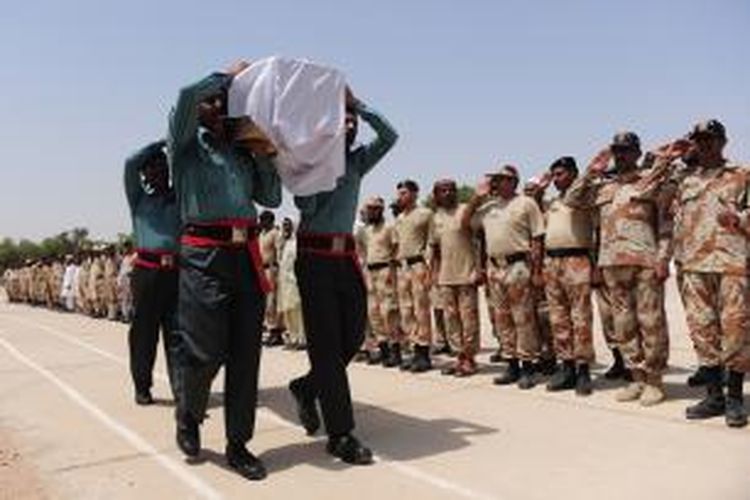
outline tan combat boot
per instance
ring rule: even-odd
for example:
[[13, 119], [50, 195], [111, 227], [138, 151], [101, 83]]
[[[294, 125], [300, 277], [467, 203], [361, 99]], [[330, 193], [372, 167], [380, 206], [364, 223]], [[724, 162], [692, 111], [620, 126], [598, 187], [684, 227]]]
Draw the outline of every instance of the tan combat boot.
[[644, 374], [639, 370], [633, 369], [632, 371], [633, 381], [618, 391], [615, 396], [616, 401], [623, 402], [634, 401], [639, 399], [644, 389]]
[[625, 402], [634, 401], [640, 398], [644, 390], [644, 383], [639, 381], [633, 381], [626, 386], [622, 388], [616, 393], [615, 397], [616, 401], [621, 402]]
[[653, 375], [648, 377], [642, 393], [641, 393], [639, 401], [642, 406], [646, 407], [653, 406], [660, 403], [665, 400], [666, 396], [663, 387], [662, 380], [660, 375]]

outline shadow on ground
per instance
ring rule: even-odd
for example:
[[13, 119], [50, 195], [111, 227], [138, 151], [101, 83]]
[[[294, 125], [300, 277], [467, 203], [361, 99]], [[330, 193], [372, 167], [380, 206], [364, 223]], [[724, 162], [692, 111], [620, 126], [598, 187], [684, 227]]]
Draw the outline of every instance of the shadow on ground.
[[[499, 432], [498, 429], [455, 418], [421, 418], [397, 412], [386, 408], [355, 402], [355, 410], [358, 427], [356, 434], [380, 456], [391, 461], [409, 461], [453, 451], [470, 446], [473, 437]], [[318, 432], [319, 439], [311, 440], [300, 426], [300, 442], [267, 451], [261, 455], [271, 471], [277, 471], [292, 467], [301, 463], [334, 470], [346, 468], [346, 465], [334, 460], [325, 453], [325, 438], [322, 430]], [[260, 405], [293, 424], [298, 424], [294, 403], [286, 387], [274, 387], [261, 390]]]

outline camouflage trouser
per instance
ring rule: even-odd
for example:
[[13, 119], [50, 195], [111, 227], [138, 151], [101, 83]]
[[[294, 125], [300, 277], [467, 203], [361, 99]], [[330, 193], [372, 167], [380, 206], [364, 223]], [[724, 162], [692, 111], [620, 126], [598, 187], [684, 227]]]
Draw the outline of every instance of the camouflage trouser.
[[602, 269], [605, 285], [610, 290], [616, 340], [628, 368], [642, 372], [648, 377], [659, 378], [666, 368], [669, 351], [669, 343], [664, 306], [664, 286], [657, 278], [653, 269], [636, 266], [615, 266]]
[[278, 311], [278, 296], [277, 292], [278, 286], [278, 267], [275, 265], [271, 265], [265, 269], [265, 272], [267, 280], [272, 285], [272, 289], [266, 294], [266, 307], [264, 317], [264, 325], [267, 330], [277, 330], [283, 328], [283, 323], [280, 315]]
[[418, 262], [411, 265], [403, 265], [397, 270], [398, 284], [398, 299], [402, 330], [413, 345], [418, 346], [430, 346], [432, 339], [431, 306], [430, 300], [429, 271], [425, 262]]
[[548, 302], [544, 288], [532, 287], [532, 294], [536, 315], [537, 332], [540, 348], [539, 355], [540, 359], [551, 359], [555, 357], [554, 343], [550, 320], [550, 315]]
[[537, 327], [536, 314], [536, 306], [534, 301], [529, 264], [523, 260], [512, 264], [499, 267], [493, 265], [489, 267], [488, 283], [497, 299], [497, 304], [493, 311], [500, 336], [501, 352], [506, 359], [519, 359], [523, 361], [535, 361], [539, 354], [540, 344]]
[[479, 324], [478, 291], [476, 285], [441, 285], [440, 290], [442, 303], [445, 316], [447, 335], [452, 348], [459, 353], [472, 358], [479, 351]]
[[682, 281], [682, 294], [685, 305], [686, 317], [692, 341], [701, 365], [710, 366], [726, 365], [728, 369], [744, 372], [750, 371], [750, 335], [747, 328], [747, 297], [748, 277], [741, 275], [730, 275], [715, 273], [703, 273], [685, 272]]
[[368, 271], [367, 290], [368, 317], [374, 339], [377, 343], [386, 341], [394, 343], [400, 341], [400, 323], [397, 301], [397, 295], [394, 269], [389, 266], [379, 269]]
[[593, 319], [590, 282], [591, 266], [589, 256], [568, 256], [564, 257], [545, 258], [544, 266], [545, 290], [549, 305], [549, 313], [551, 326], [554, 337], [554, 344], [557, 357], [563, 360], [573, 360], [583, 363], [592, 363], [594, 359], [593, 339], [591, 326]]
[[494, 312], [498, 306], [499, 300], [497, 296], [495, 287], [490, 286], [487, 283], [484, 287], [484, 289], [487, 311], [490, 322], [493, 337], [496, 339], [499, 345], [501, 344], [501, 340], [498, 328], [496, 322], [496, 316]]
[[612, 310], [611, 294], [604, 283], [600, 283], [594, 290], [594, 294], [597, 304], [602, 329], [602, 333], [609, 349], [619, 348], [616, 338], [614, 328], [614, 320]]

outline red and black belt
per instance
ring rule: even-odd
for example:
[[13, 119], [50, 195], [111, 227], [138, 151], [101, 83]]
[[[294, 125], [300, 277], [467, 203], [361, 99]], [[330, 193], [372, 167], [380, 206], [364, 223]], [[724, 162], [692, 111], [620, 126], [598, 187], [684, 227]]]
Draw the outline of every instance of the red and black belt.
[[176, 253], [172, 251], [155, 249], [148, 249], [138, 248], [136, 251], [135, 265], [142, 268], [162, 270], [176, 270], [178, 261]]
[[246, 250], [250, 258], [250, 262], [258, 277], [263, 293], [269, 293], [273, 288], [263, 271], [263, 267], [258, 236], [258, 227], [255, 219], [223, 219], [206, 222], [194, 222], [185, 225], [181, 239], [182, 245], [194, 247], [217, 247]]

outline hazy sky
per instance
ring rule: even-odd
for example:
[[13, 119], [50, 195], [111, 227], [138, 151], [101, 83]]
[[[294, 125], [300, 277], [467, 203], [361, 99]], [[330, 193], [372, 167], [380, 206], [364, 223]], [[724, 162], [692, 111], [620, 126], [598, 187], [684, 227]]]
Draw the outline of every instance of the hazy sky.
[[278, 55], [307, 58], [343, 69], [356, 93], [387, 116], [401, 134], [398, 145], [367, 179], [363, 193], [392, 195], [394, 182], [412, 176], [426, 189], [436, 177], [450, 176], [474, 184], [480, 175], [500, 162], [515, 162], [527, 177], [543, 169], [558, 155], [573, 154], [583, 163], [619, 129], [636, 129], [647, 147], [686, 132], [696, 120], [714, 116], [725, 122], [730, 136], [729, 157], [750, 163], [750, 1], [742, 0], [621, 1], [531, 0], [505, 1], [265, 1], [44, 1], [4, 2], [0, 19], [0, 139], [3, 153], [0, 182], [0, 236], [39, 238], [77, 226], [86, 226], [97, 236], [109, 237], [131, 228], [122, 187], [123, 160], [133, 149], [165, 133], [167, 112], [179, 88], [236, 59]]

